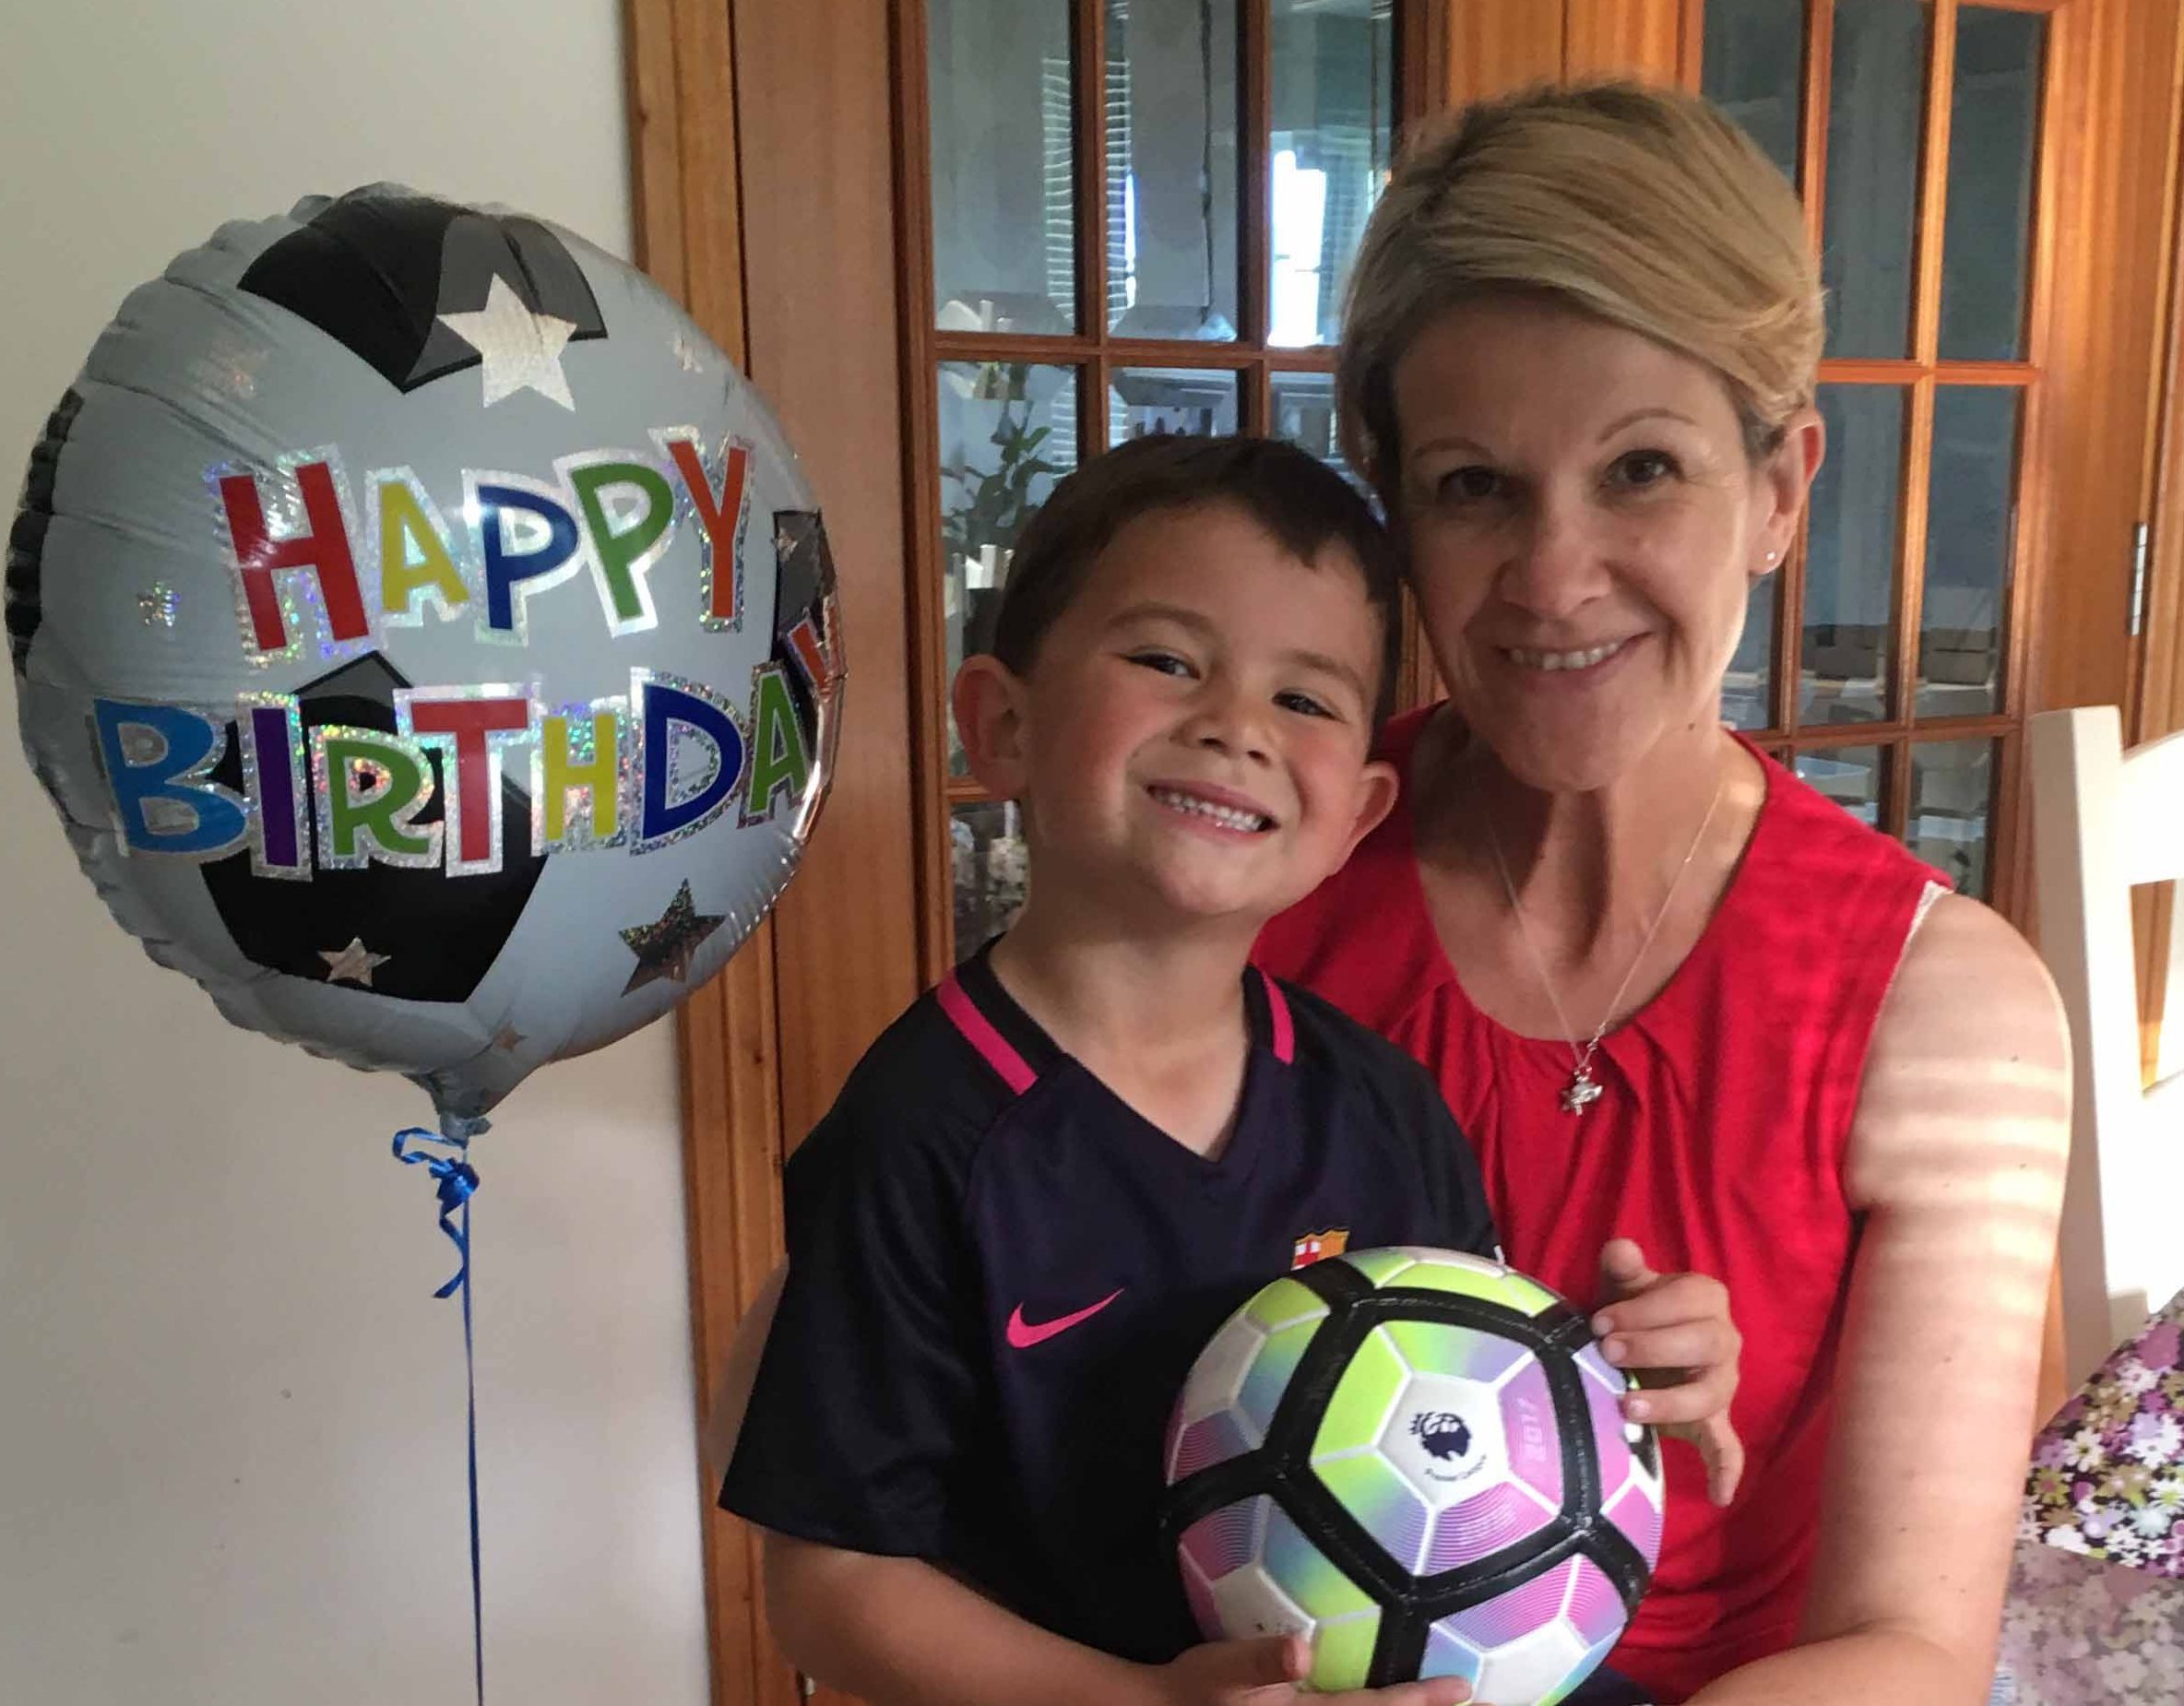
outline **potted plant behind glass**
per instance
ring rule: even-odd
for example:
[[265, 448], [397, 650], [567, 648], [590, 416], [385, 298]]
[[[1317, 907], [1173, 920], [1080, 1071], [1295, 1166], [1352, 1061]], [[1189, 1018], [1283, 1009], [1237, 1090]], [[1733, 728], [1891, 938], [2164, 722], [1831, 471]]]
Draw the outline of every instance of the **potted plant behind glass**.
[[[991, 646], [992, 614], [1014, 541], [1047, 491], [1045, 485], [1070, 467], [1039, 454], [1052, 433], [1051, 426], [1031, 424], [1037, 403], [1028, 394], [1029, 363], [991, 361], [979, 364], [972, 376], [950, 375], [964, 423], [965, 459], [942, 468], [944, 486], [957, 492], [943, 510], [942, 529], [951, 581], [962, 586], [962, 648], [974, 654]], [[976, 451], [978, 429], [991, 421], [983, 441], [991, 454]]]

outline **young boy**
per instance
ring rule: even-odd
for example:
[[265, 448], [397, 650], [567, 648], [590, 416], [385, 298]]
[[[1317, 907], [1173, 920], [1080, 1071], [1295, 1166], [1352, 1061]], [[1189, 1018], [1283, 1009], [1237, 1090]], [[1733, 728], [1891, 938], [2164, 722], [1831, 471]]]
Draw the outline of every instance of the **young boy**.
[[[1430, 1076], [1399, 1050], [1313, 997], [1247, 966], [1260, 927], [1332, 873], [1394, 802], [1395, 775], [1368, 753], [1393, 669], [1399, 563], [1361, 498], [1305, 453], [1274, 442], [1166, 438], [1132, 443], [1064, 480], [1018, 542], [991, 655], [965, 662], [952, 701], [971, 771], [991, 792], [1021, 802], [1031, 866], [1027, 903], [1012, 927], [914, 1005], [872, 1047], [787, 1170], [788, 1276], [720, 1502], [766, 1530], [769, 1617], [800, 1668], [874, 1701], [1121, 1706], [1286, 1700], [1304, 1662], [1301, 1641], [1199, 1642], [1157, 1522], [1164, 1423], [1195, 1355], [1231, 1309], [1335, 1237], [1354, 1249], [1412, 1243], [1493, 1254], [1496, 1242], [1475, 1163]], [[1378, 1706], [1449, 1706], [1468, 1693], [1451, 1677], [1381, 1691]]]

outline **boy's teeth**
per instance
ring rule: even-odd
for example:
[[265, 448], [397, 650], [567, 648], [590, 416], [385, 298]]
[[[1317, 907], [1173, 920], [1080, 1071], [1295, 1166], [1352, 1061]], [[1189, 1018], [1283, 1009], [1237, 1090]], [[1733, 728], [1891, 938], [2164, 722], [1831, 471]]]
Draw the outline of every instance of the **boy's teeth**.
[[1256, 832], [1268, 827], [1271, 820], [1262, 815], [1220, 805], [1171, 789], [1156, 788], [1149, 790], [1156, 801], [1169, 809], [1202, 815], [1226, 827], [1241, 832]]
[[1587, 668], [1604, 661], [1620, 650], [1626, 642], [1619, 640], [1584, 650], [1553, 652], [1517, 647], [1507, 647], [1510, 658], [1522, 668], [1551, 671]]

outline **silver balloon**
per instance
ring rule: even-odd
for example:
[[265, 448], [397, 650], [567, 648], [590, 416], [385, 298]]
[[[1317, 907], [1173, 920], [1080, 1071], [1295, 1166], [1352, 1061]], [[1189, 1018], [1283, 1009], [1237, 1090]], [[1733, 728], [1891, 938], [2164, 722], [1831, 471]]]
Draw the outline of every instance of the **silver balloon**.
[[532, 1068], [603, 1045], [661, 1014], [719, 968], [788, 883], [830, 780], [843, 668], [832, 564], [816, 503], [770, 411], [682, 311], [635, 269], [545, 222], [380, 185], [220, 231], [126, 299], [35, 449], [7, 550], [6, 618], [26, 748], [92, 882], [155, 959], [196, 977], [231, 1020], [362, 1067], [402, 1071], [427, 1087], [450, 1134], [466, 1134]]

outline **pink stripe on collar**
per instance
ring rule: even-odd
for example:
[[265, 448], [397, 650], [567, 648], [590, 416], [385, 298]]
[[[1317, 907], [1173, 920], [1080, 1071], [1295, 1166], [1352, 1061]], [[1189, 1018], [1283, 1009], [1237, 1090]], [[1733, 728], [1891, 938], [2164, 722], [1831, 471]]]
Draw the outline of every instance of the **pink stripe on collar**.
[[1269, 1010], [1273, 1050], [1277, 1060], [1285, 1064], [1292, 1063], [1294, 1057], [1294, 1029], [1291, 1013], [1286, 998], [1276, 980], [1262, 968], [1254, 966], [1261, 979]]
[[980, 1011], [962, 987], [955, 972], [951, 971], [937, 987], [936, 995], [944, 1013], [1015, 1093], [1021, 1096], [1037, 1083], [1037, 1073]]

